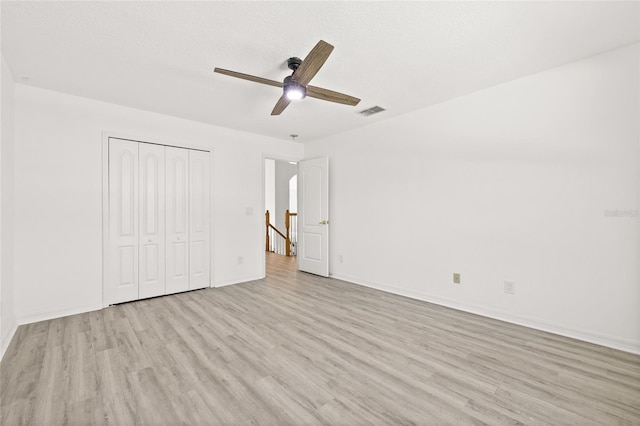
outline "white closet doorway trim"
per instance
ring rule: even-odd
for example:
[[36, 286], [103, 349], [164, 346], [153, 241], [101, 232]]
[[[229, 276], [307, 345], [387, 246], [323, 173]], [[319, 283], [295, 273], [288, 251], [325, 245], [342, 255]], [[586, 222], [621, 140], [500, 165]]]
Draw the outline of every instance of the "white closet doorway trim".
[[211, 287], [212, 270], [211, 253], [212, 230], [211, 223], [211, 173], [212, 155], [210, 150], [188, 146], [156, 143], [104, 133], [103, 141], [103, 306], [196, 289]]

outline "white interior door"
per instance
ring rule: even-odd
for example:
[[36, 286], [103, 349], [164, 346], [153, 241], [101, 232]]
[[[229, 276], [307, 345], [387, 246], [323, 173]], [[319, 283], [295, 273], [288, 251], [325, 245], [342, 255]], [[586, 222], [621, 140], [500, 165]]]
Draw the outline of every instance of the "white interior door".
[[140, 143], [139, 148], [139, 235], [139, 298], [148, 298], [166, 294], [165, 281], [165, 146]]
[[181, 148], [166, 147], [166, 238], [167, 243], [166, 268], [166, 285], [167, 293], [175, 293], [189, 290], [189, 231], [188, 224], [189, 212], [188, 207], [189, 193], [189, 150]]
[[210, 286], [210, 230], [209, 179], [209, 152], [189, 150], [189, 244], [189, 288], [193, 290]]
[[109, 139], [109, 216], [110, 220], [109, 233], [109, 261], [107, 265], [105, 296], [107, 304], [111, 304], [138, 299], [138, 293], [138, 170], [138, 143], [117, 139]]
[[307, 160], [299, 162], [298, 181], [298, 270], [328, 277], [329, 273], [329, 219], [328, 200], [329, 196], [328, 157], [322, 157], [317, 159]]

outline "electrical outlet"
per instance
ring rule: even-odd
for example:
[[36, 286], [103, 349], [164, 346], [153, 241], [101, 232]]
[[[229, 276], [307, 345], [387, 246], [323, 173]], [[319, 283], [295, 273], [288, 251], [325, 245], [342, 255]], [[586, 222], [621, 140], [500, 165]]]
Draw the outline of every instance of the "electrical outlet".
[[458, 284], [462, 283], [461, 282], [461, 277], [459, 273], [454, 273], [453, 276], [453, 283]]
[[237, 259], [237, 263], [238, 265], [242, 265], [243, 263], [243, 256], [238, 256]]
[[338, 262], [340, 263], [344, 263], [344, 260], [343, 255], [338, 255]]
[[513, 281], [504, 281], [504, 292], [508, 294], [515, 294], [515, 282]]

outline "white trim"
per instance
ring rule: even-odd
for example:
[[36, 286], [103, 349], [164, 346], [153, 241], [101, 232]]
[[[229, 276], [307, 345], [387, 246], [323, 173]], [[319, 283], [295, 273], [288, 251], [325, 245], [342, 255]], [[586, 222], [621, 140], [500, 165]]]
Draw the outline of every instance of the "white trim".
[[460, 302], [426, 293], [408, 290], [380, 283], [373, 282], [342, 274], [331, 274], [332, 278], [398, 295], [431, 303], [474, 314], [515, 324], [595, 344], [636, 354], [640, 354], [640, 342], [594, 332], [566, 327], [535, 318], [518, 316], [498, 310], [492, 309], [479, 305]]
[[214, 184], [213, 180], [214, 162], [214, 154], [213, 149], [209, 149], [209, 166], [208, 170], [209, 176], [209, 226], [210, 233], [209, 250], [209, 261], [210, 265], [209, 276], [209, 284], [208, 288], [214, 288], [214, 262], [213, 258], [214, 248], [214, 209]]
[[239, 277], [227, 280], [223, 280], [215, 283], [213, 287], [217, 288], [231, 285], [247, 283], [260, 280], [265, 278], [264, 276], [254, 275], [248, 275], [250, 276]]
[[59, 310], [36, 313], [28, 314], [19, 318], [17, 324], [22, 325], [69, 316], [104, 309], [101, 303], [98, 304], [87, 305], [72, 307], [67, 307]]
[[108, 278], [109, 264], [109, 248], [108, 244], [109, 240], [109, 183], [109, 137], [103, 133], [102, 148], [102, 232], [102, 289], [102, 306], [107, 308], [108, 304], [104, 301], [108, 300], [106, 293], [106, 287], [105, 283], [109, 282]]
[[0, 360], [2, 359], [12, 340], [15, 335], [18, 326], [14, 319], [7, 331], [0, 339]]
[[145, 143], [191, 149], [202, 151], [212, 152], [212, 147], [199, 144], [177, 142], [174, 140], [166, 140], [155, 137], [150, 137], [121, 133], [123, 132], [110, 131], [102, 131], [102, 137], [103, 141], [111, 138], [127, 140], [135, 142]]
[[292, 157], [283, 156], [281, 155], [271, 154], [263, 152], [263, 161], [266, 159], [270, 159], [280, 161], [291, 162], [295, 162], [297, 163], [304, 160], [304, 158], [299, 158], [291, 156]]

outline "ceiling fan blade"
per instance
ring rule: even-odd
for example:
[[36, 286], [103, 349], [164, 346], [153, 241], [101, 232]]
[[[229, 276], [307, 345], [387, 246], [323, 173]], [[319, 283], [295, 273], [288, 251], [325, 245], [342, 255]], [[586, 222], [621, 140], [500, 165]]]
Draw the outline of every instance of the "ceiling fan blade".
[[275, 106], [271, 113], [271, 115], [280, 115], [284, 110], [291, 102], [287, 97], [283, 94], [278, 101]]
[[329, 90], [313, 86], [306, 86], [306, 96], [323, 100], [347, 105], [353, 106], [357, 105], [361, 100], [352, 96]]
[[316, 74], [323, 65], [335, 47], [328, 43], [320, 40], [298, 67], [293, 74], [292, 79], [295, 82], [301, 85], [306, 86]]
[[282, 88], [284, 83], [273, 80], [263, 78], [255, 76], [237, 72], [219, 68], [215, 68], [213, 72], [219, 73], [230, 76], [255, 82], [281, 88]]

